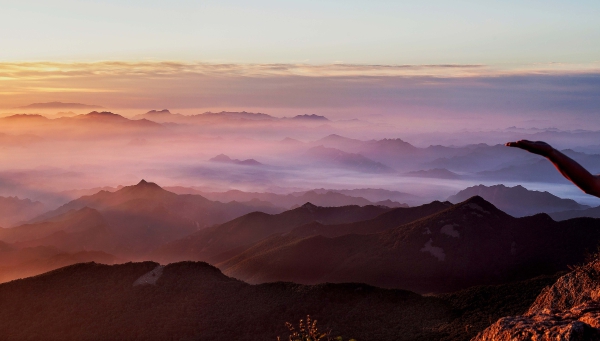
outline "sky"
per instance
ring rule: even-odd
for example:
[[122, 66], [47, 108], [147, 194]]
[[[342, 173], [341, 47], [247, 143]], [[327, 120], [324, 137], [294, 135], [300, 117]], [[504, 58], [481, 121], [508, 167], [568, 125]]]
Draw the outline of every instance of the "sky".
[[68, 1], [1, 0], [0, 17], [0, 43], [3, 48], [0, 61], [161, 60], [248, 63], [300, 63], [323, 64], [335, 63], [382, 64], [517, 64], [558, 62], [565, 63], [588, 63], [600, 60], [600, 6], [600, 2], [589, 0], [572, 1], [540, 0], [514, 1], [395, 1], [381, 0], [359, 1], [354, 0], [336, 1], [329, 0], [249, 1], [226, 0], [212, 1], [170, 0]]
[[596, 1], [313, 1], [188, 1], [184, 0], [74, 1], [0, 0], [0, 104], [1, 114], [14, 113], [17, 107], [36, 102], [63, 101], [100, 105], [111, 110], [177, 109], [186, 114], [208, 111], [233, 110], [261, 111], [277, 116], [305, 113], [327, 114], [335, 118], [352, 119], [378, 116], [409, 119], [426, 118], [431, 127], [472, 124], [484, 127], [491, 124], [510, 126], [533, 122], [569, 128], [600, 128], [600, 123], [589, 123], [600, 107], [600, 2]]

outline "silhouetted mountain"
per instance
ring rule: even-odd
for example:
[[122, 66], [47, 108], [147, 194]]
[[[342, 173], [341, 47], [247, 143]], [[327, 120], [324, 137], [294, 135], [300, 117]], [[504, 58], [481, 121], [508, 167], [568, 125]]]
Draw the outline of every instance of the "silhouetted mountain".
[[110, 247], [112, 240], [112, 235], [108, 228], [108, 224], [102, 215], [96, 210], [86, 207], [76, 211], [72, 210], [66, 213], [41, 222], [30, 224], [26, 224], [11, 228], [4, 229], [0, 229], [0, 240], [4, 242], [11, 243], [19, 247], [51, 246], [56, 247], [64, 251], [101, 250], [105, 250]]
[[211, 200], [226, 202], [237, 201], [243, 203], [253, 200], [259, 200], [271, 203], [274, 206], [288, 209], [299, 207], [307, 202], [311, 202], [317, 206], [330, 207], [335, 207], [353, 205], [365, 206], [366, 205], [381, 205], [391, 207], [403, 207], [408, 206], [403, 203], [392, 201], [382, 201], [374, 202], [358, 196], [352, 196], [340, 193], [338, 190], [326, 190], [322, 189], [292, 193], [285, 195], [270, 193], [244, 192], [237, 190], [232, 190], [225, 192], [205, 192], [183, 187], [168, 187], [167, 189], [176, 193], [185, 194], [196, 194], [201, 195]]
[[135, 120], [131, 120], [124, 117], [120, 115], [109, 112], [98, 112], [94, 111], [87, 114], [70, 117], [63, 117], [56, 120], [62, 120], [70, 122], [81, 121], [88, 122], [86, 121], [93, 122], [96, 124], [113, 124], [117, 123], [123, 126], [131, 127], [146, 128], [162, 128], [163, 126], [158, 123], [145, 119]]
[[0, 197], [0, 227], [10, 227], [17, 223], [29, 220], [45, 211], [45, 207], [40, 201], [32, 201], [29, 199], [20, 199], [17, 197]]
[[[56, 217], [88, 207], [98, 211], [101, 216], [106, 222], [107, 228], [112, 235], [112, 246], [100, 249], [120, 256], [138, 257], [162, 244], [188, 235], [202, 228], [227, 221], [256, 210], [256, 205], [245, 205], [237, 202], [225, 203], [211, 201], [199, 195], [179, 195], [165, 190], [156, 184], [142, 180], [137, 185], [124, 187], [114, 192], [102, 191], [90, 196], [84, 196], [68, 203], [55, 210], [44, 214], [34, 219], [33, 222], [46, 222]], [[279, 212], [278, 208], [267, 208], [271, 211]]]
[[[107, 264], [114, 264], [121, 261], [112, 255], [98, 251], [81, 251], [69, 253], [54, 247], [42, 246], [21, 248], [14, 246], [0, 247], [0, 283], [37, 275], [49, 271], [73, 264], [92, 261]], [[2, 243], [4, 246], [9, 244]]]
[[[109, 266], [91, 263], [73, 265], [38, 276], [0, 285], [0, 301], [4, 303], [0, 315], [3, 337], [16, 340], [41, 338], [57, 340], [127, 340], [140, 339], [147, 340], [184, 339], [225, 341], [276, 340], [277, 336], [287, 339], [285, 322], [295, 322], [309, 314], [318, 321], [317, 327], [323, 331], [331, 331], [331, 335], [362, 340], [397, 341], [399, 335], [408, 340], [436, 340], [453, 341], [466, 340], [488, 325], [490, 320], [499, 317], [498, 313], [519, 314], [535, 299], [542, 287], [551, 283], [549, 279], [543, 278], [497, 287], [478, 287], [468, 292], [446, 297], [421, 296], [408, 291], [381, 289], [359, 283], [337, 284], [324, 284], [309, 286], [290, 283], [275, 283], [252, 285], [227, 277], [208, 264], [187, 262], [172, 264], [162, 267], [152, 261]], [[476, 307], [478, 314], [473, 314], [464, 308]]]
[[405, 208], [396, 208], [387, 212], [383, 213], [372, 219], [342, 224], [323, 224], [319, 222], [314, 222], [294, 228], [290, 233], [291, 236], [300, 237], [306, 237], [316, 235], [324, 236], [329, 238], [341, 236], [349, 234], [370, 234], [380, 232], [406, 224], [419, 219], [427, 217], [446, 209], [453, 205], [448, 202], [443, 203], [437, 201], [417, 207]]
[[291, 118], [291, 119], [295, 120], [312, 121], [323, 121], [327, 122], [330, 120], [323, 116], [322, 116], [314, 114], [307, 114], [303, 115], [297, 115]]
[[539, 160], [533, 154], [523, 153], [515, 148], [508, 148], [503, 145], [498, 145], [490, 146], [486, 144], [479, 144], [459, 148], [460, 152], [456, 155], [443, 155], [436, 159], [422, 164], [428, 168], [443, 168], [457, 172], [466, 172], [473, 173], [494, 170], [512, 165], [528, 164]]
[[404, 288], [419, 292], [446, 291], [464, 288], [474, 285], [499, 283], [559, 271], [584, 259], [587, 250], [593, 250], [600, 240], [599, 221], [592, 219], [579, 219], [556, 223], [545, 214], [522, 218], [514, 218], [502, 212], [480, 197], [474, 197], [431, 216], [375, 234], [359, 235], [350, 234], [332, 238], [320, 236], [298, 237], [291, 235], [281, 237], [273, 236], [250, 247], [242, 253], [218, 265], [227, 274], [254, 283], [283, 280], [306, 283], [359, 281], [383, 287]]
[[414, 177], [432, 178], [445, 179], [460, 179], [461, 176], [457, 174], [446, 169], [440, 168], [434, 168], [436, 169], [423, 170], [408, 172], [403, 175]]
[[448, 198], [449, 202], [458, 203], [476, 195], [480, 196], [505, 212], [517, 217], [532, 215], [540, 213], [547, 213], [558, 212], [568, 210], [582, 210], [590, 206], [582, 205], [573, 200], [560, 198], [548, 192], [544, 192], [528, 190], [520, 185], [513, 187], [507, 187], [503, 185], [486, 186], [482, 185], [467, 188]]
[[232, 159], [226, 155], [222, 154], [220, 154], [210, 159], [209, 161], [216, 162], [234, 164], [238, 165], [253, 166], [259, 166], [263, 165], [263, 164], [253, 159], [240, 160], [238, 159]]
[[240, 120], [238, 119], [251, 120], [260, 120], [258, 121], [267, 120], [272, 120], [276, 119], [276, 118], [267, 114], [262, 113], [240, 112], [229, 112], [223, 111], [218, 113], [208, 112], [198, 115], [191, 116], [198, 118], [212, 118], [210, 119], [219, 118], [233, 119]]
[[370, 206], [319, 207], [307, 202], [301, 207], [275, 215], [258, 212], [253, 212], [223, 224], [204, 229], [182, 239], [166, 244], [154, 253], [155, 259], [167, 262], [182, 260], [201, 260], [213, 263], [224, 260], [244, 250], [247, 246], [271, 235], [287, 233], [296, 227], [315, 221], [325, 224], [344, 223], [369, 219], [390, 210], [388, 207]]
[[18, 108], [23, 109], [90, 109], [103, 108], [100, 106], [94, 105], [90, 105], [78, 103], [74, 103], [52, 102], [47, 102], [45, 103], [35, 103], [24, 106]]
[[323, 146], [325, 147], [339, 149], [346, 152], [355, 152], [362, 149], [365, 143], [365, 142], [360, 140], [348, 138], [336, 134], [332, 134], [311, 143], [315, 146]]
[[414, 202], [419, 200], [420, 198], [412, 194], [397, 191], [393, 191], [384, 189], [368, 188], [364, 188], [360, 189], [343, 190], [335, 189], [322, 189], [314, 190], [319, 194], [322, 190], [327, 192], [332, 191], [350, 196], [361, 197], [365, 198], [370, 201], [375, 202], [387, 200], [391, 200], [401, 202]]
[[555, 220], [559, 221], [571, 219], [581, 217], [600, 218], [600, 206], [595, 207], [584, 209], [568, 210], [548, 213]]
[[395, 170], [383, 164], [374, 161], [360, 154], [347, 153], [337, 149], [319, 146], [310, 149], [306, 152], [306, 156], [317, 166], [332, 167], [342, 168], [355, 171], [371, 173], [394, 173]]
[[44, 122], [44, 123], [49, 121], [49, 119], [39, 114], [17, 114], [8, 116], [2, 118], [3, 122], [8, 123], [21, 123], [21, 122], [25, 123], [40, 122]]

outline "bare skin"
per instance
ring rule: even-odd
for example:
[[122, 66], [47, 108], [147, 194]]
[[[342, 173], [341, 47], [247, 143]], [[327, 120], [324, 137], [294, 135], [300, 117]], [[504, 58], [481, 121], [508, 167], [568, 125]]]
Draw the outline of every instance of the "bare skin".
[[543, 141], [538, 141], [518, 140], [520, 141], [506, 143], [506, 146], [520, 148], [535, 154], [543, 156], [550, 160], [562, 175], [573, 183], [586, 193], [600, 198], [600, 176], [593, 175], [578, 163]]

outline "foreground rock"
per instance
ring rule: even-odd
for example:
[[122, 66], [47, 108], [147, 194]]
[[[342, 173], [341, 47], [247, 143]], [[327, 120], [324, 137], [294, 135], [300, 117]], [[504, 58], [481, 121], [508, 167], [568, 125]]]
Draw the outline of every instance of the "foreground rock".
[[560, 278], [555, 284], [544, 289], [524, 316], [502, 318], [474, 338], [473, 341], [544, 341], [556, 340], [567, 341], [600, 340], [600, 261], [594, 261]]

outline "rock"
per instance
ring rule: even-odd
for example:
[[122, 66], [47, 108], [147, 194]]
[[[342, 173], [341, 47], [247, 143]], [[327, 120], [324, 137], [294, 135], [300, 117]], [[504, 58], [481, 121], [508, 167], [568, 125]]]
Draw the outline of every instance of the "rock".
[[504, 317], [477, 335], [472, 341], [589, 341], [600, 340], [600, 261], [594, 261], [563, 276], [553, 285], [545, 288], [540, 294], [525, 315], [514, 317]]

